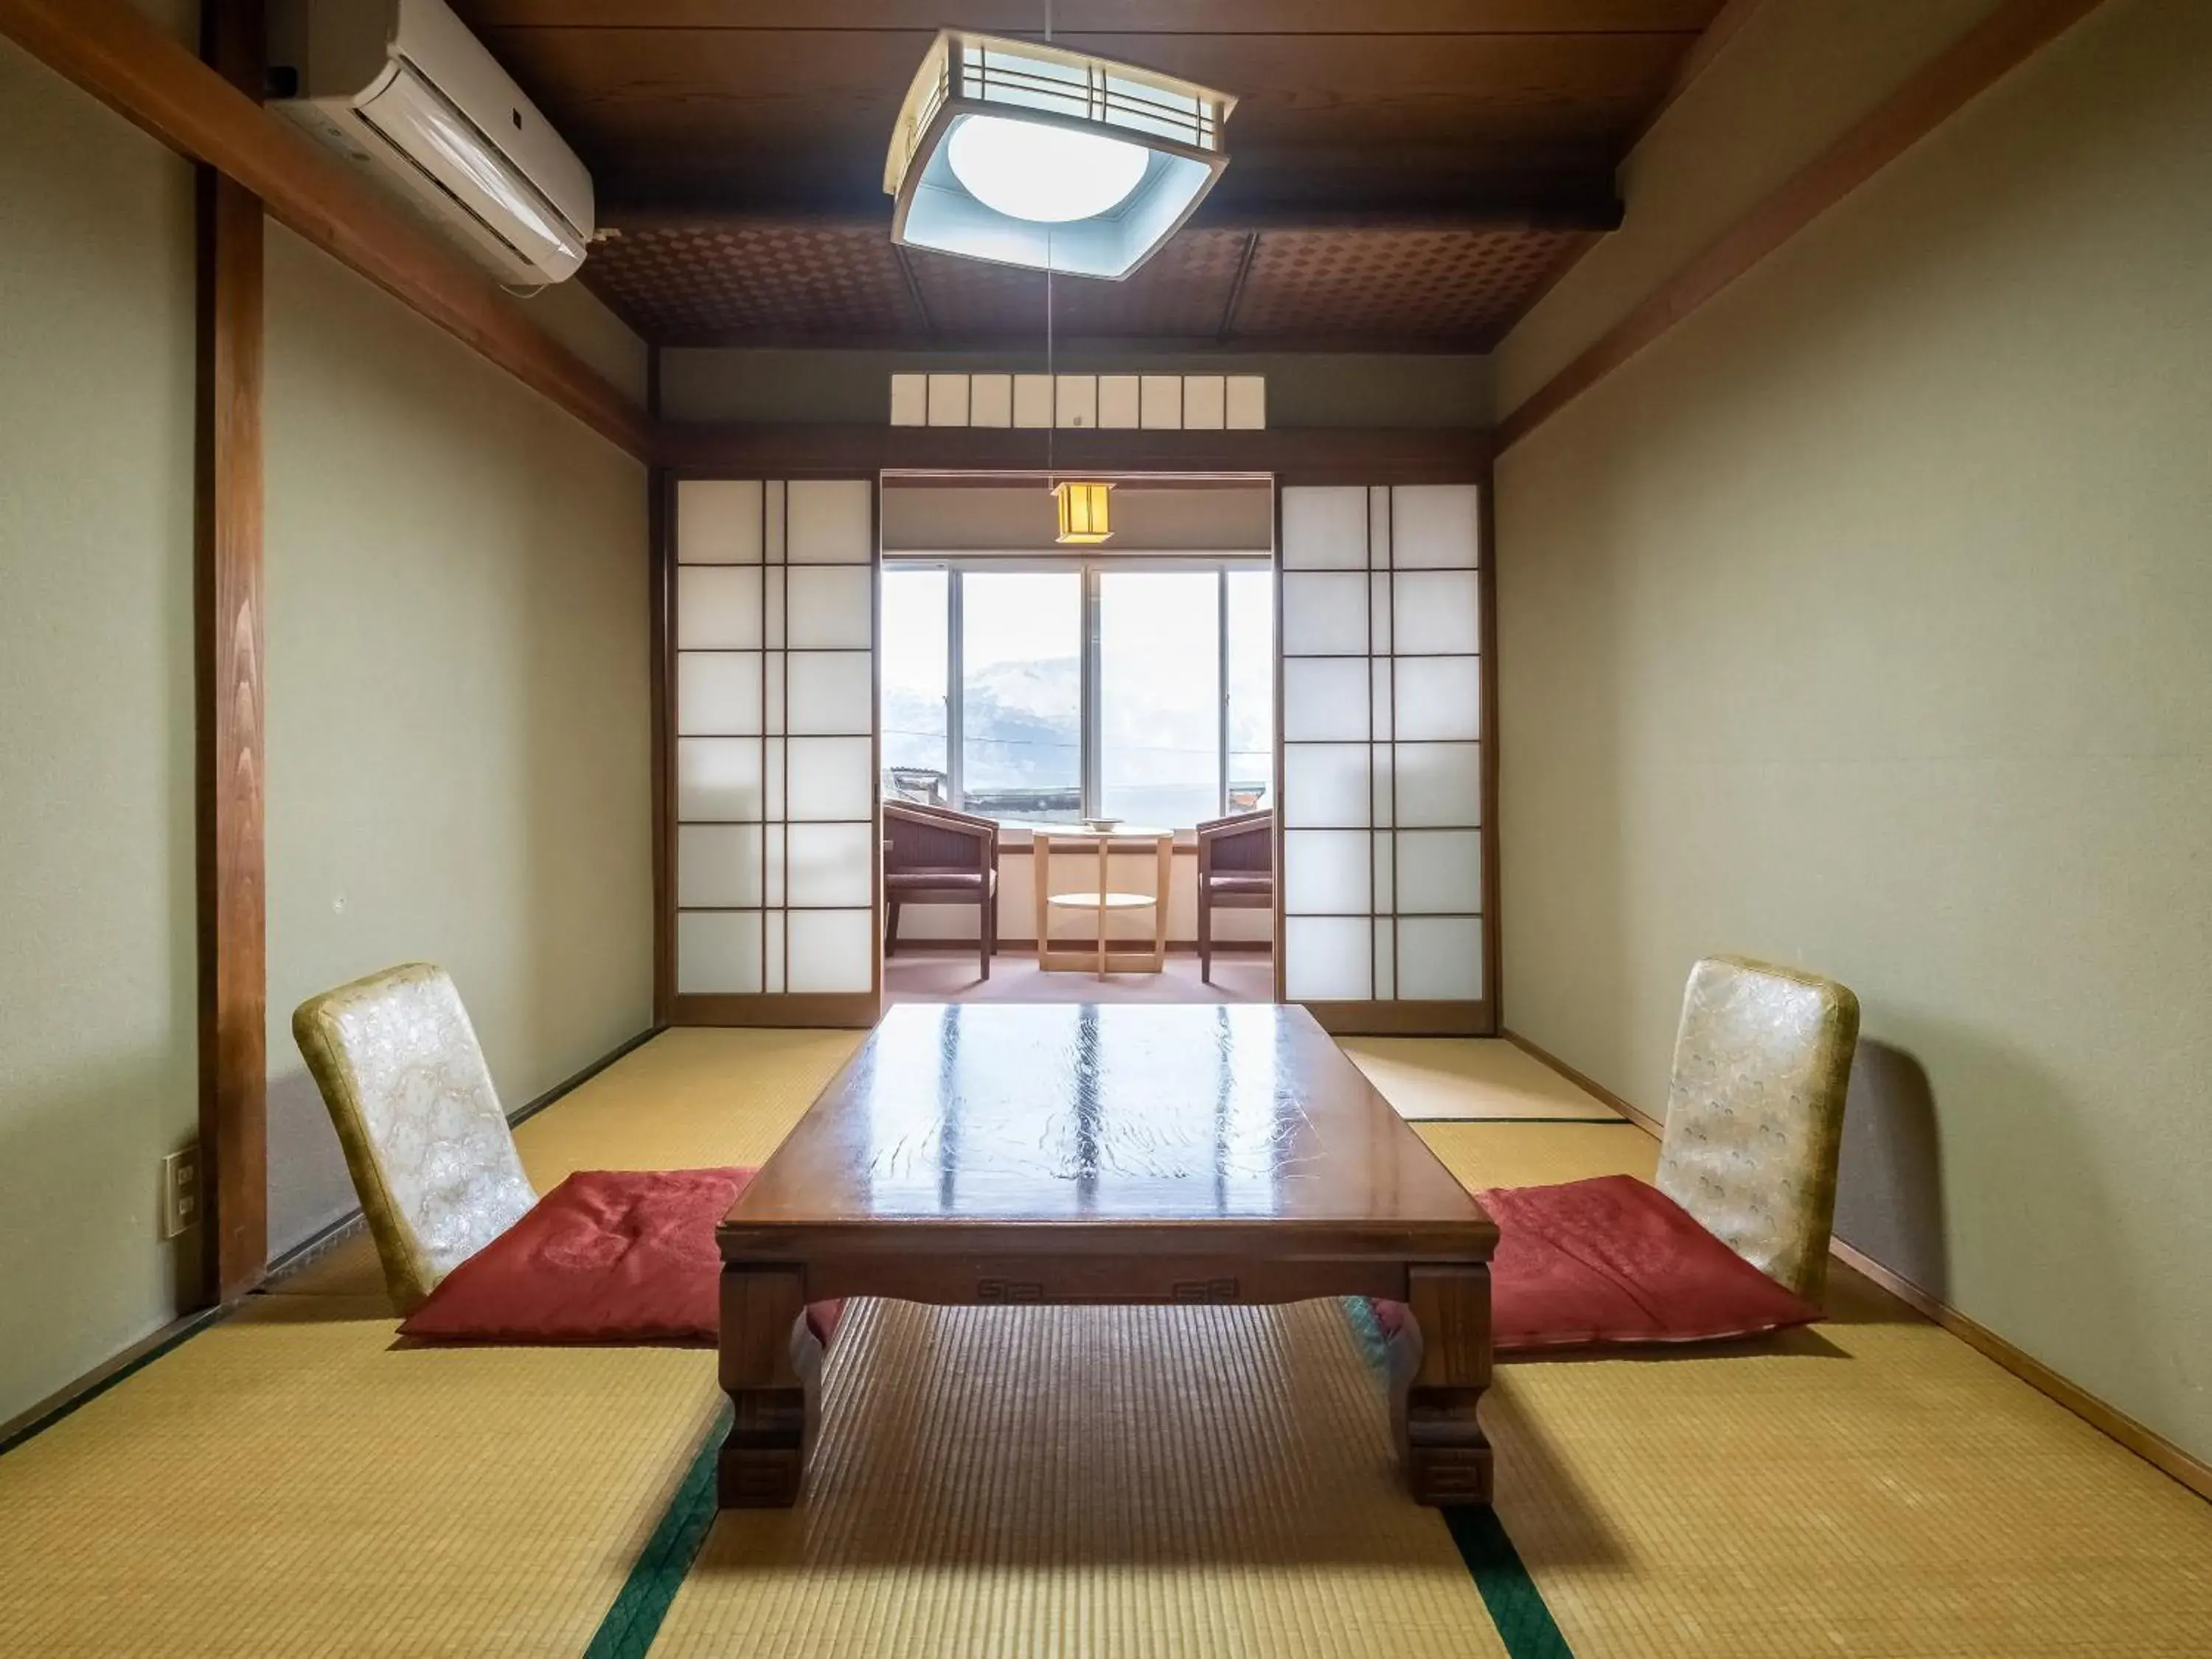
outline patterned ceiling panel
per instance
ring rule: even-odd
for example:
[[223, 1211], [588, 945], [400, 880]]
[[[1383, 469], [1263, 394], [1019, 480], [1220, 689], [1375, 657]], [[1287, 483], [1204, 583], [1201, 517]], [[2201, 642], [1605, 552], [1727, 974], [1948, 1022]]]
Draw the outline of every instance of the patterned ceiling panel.
[[[1062, 279], [1054, 285], [1054, 327], [1062, 339], [1226, 340], [1408, 349], [1486, 349], [1495, 343], [1587, 236], [1577, 231], [1269, 230], [1255, 237], [1243, 230], [1196, 228], [1182, 231], [1126, 283]], [[665, 345], [800, 343], [1037, 344], [1045, 334], [1044, 280], [1036, 273], [916, 252], [900, 258], [882, 223], [732, 220], [635, 223], [594, 250], [585, 281], [644, 337]]]
[[[1056, 333], [1065, 338], [1212, 338], [1220, 329], [1247, 241], [1244, 232], [1188, 228], [1176, 236], [1137, 272], [1121, 283], [1063, 277], [1054, 283], [1054, 324]], [[1040, 274], [917, 252], [908, 256], [931, 325], [947, 337], [970, 338], [1022, 335], [1041, 342], [1045, 330], [1044, 281]]]
[[1390, 341], [1487, 349], [1526, 311], [1561, 261], [1587, 238], [1585, 233], [1547, 230], [1435, 231], [1269, 231], [1260, 240], [1234, 314], [1231, 333], [1237, 339]]
[[647, 340], [670, 345], [708, 343], [728, 338], [885, 339], [922, 336], [927, 331], [883, 228], [866, 224], [706, 222], [695, 225], [659, 224], [631, 228], [595, 247], [584, 269], [586, 283]]

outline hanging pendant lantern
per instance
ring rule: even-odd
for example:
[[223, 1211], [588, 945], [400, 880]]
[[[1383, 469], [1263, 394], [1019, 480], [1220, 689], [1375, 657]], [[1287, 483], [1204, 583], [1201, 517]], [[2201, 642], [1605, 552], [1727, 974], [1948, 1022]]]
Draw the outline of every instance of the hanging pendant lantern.
[[1058, 508], [1058, 544], [1091, 546], [1103, 544], [1111, 536], [1109, 501], [1112, 484], [1095, 482], [1061, 482], [1054, 486]]

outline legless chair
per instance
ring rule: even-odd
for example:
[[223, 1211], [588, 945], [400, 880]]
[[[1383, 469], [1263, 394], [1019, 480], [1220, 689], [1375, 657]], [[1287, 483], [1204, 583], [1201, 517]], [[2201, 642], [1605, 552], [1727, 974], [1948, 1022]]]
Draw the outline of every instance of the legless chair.
[[1656, 1184], [1736, 1253], [1809, 1301], [1821, 1301], [1833, 1211], [1843, 1115], [1860, 1012], [1855, 994], [1839, 984], [1787, 968], [1729, 956], [1698, 961], [1689, 976], [1674, 1057]]
[[331, 1114], [381, 1261], [392, 1302], [402, 1316], [414, 1311], [447, 1273], [501, 1234], [533, 1206], [538, 1196], [526, 1175], [470, 1021], [450, 978], [434, 965], [411, 963], [384, 970], [309, 1000], [295, 1011], [293, 1032]]

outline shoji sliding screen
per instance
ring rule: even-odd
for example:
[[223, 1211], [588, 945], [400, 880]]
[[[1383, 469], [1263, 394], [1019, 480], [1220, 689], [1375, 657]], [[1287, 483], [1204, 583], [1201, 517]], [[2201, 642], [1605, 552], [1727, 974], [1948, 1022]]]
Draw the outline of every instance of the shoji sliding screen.
[[1334, 1030], [1448, 1032], [1489, 1030], [1486, 963], [1480, 489], [1472, 485], [1285, 487], [1280, 498], [1281, 969], [1285, 1000], [1305, 1003]]
[[878, 836], [875, 726], [875, 486], [872, 481], [681, 481], [676, 485], [673, 611], [675, 1012], [679, 1023], [872, 1024], [878, 1008], [877, 884]]

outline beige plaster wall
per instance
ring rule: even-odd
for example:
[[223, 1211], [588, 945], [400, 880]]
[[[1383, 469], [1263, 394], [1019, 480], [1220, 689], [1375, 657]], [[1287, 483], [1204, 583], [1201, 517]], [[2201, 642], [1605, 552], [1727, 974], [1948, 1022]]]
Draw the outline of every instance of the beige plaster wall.
[[2202, 1456], [2212, 1448], [2212, 9], [2173, 0], [2114, 0], [1502, 459], [1498, 481], [1504, 1010], [1507, 1024], [1638, 1103], [1661, 1104], [1684, 975], [1700, 953], [1741, 950], [1832, 973], [1860, 994], [1866, 1018], [1850, 1115], [1838, 1232], [2023, 1349]]
[[646, 485], [641, 465], [288, 232], [271, 228], [269, 252], [268, 465], [270, 997], [272, 1237], [279, 1249], [352, 1205], [333, 1137], [289, 1034], [289, 1011], [313, 992], [397, 961], [434, 959], [453, 973], [510, 1109], [574, 1073], [650, 1024], [651, 926]]
[[[393, 301], [273, 227], [269, 246], [268, 630], [272, 1236], [280, 1249], [351, 1203], [334, 1144], [289, 1037], [289, 1009], [309, 991], [404, 956], [435, 956], [461, 979], [501, 1086], [517, 1106], [639, 1030], [649, 1021], [650, 930], [643, 471]], [[160, 1238], [160, 1159], [197, 1135], [192, 681], [194, 238], [191, 171], [167, 149], [5, 42], [0, 42], [0, 1421], [12, 1417], [166, 1322], [191, 1300], [199, 1237]], [[579, 289], [520, 303], [617, 382], [642, 395], [643, 346]], [[139, 0], [179, 40], [197, 33], [190, 0]]]
[[2001, 0], [1766, 0], [1729, 40], [1708, 70], [1669, 107], [1618, 171], [1626, 210], [1623, 225], [1574, 265], [1493, 355], [1497, 410], [1508, 412], [1771, 191], [1788, 180]]
[[183, 1250], [159, 1238], [159, 1158], [191, 1140], [197, 1122], [191, 695], [194, 240], [191, 173], [183, 163], [6, 42], [0, 42], [0, 1421], [14, 1415], [173, 1316]]

